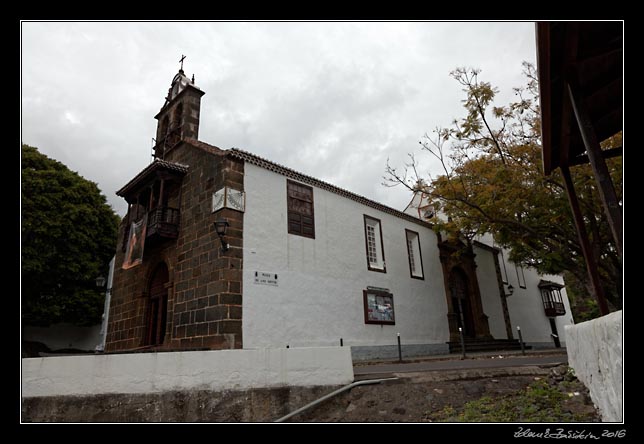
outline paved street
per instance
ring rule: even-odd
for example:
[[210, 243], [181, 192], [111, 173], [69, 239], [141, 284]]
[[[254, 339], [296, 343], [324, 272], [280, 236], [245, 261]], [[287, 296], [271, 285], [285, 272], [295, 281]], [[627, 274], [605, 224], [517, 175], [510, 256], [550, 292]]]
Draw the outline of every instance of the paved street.
[[534, 355], [503, 357], [504, 358], [495, 357], [484, 358], [478, 357], [475, 359], [468, 358], [463, 360], [459, 359], [459, 355], [455, 355], [453, 359], [430, 359], [422, 362], [402, 363], [389, 363], [355, 366], [354, 373], [356, 376], [374, 374], [437, 371], [471, 369], [497, 368], [510, 367], [535, 366], [567, 363], [567, 354], [563, 354]]

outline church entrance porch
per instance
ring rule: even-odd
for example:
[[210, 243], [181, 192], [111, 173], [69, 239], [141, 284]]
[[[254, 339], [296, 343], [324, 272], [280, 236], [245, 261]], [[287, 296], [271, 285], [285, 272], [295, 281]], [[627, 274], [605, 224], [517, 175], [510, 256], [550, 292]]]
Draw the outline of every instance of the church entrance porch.
[[457, 327], [462, 329], [463, 333], [466, 338], [472, 338], [476, 337], [475, 325], [472, 313], [467, 278], [460, 268], [453, 269], [449, 279], [449, 293], [451, 297], [452, 306], [456, 319]]
[[448, 312], [447, 314], [449, 330], [449, 343], [455, 343], [460, 341], [459, 327], [463, 330], [466, 339], [475, 340], [493, 340], [489, 330], [488, 317], [483, 311], [480, 292], [476, 275], [475, 255], [471, 246], [456, 239], [451, 239], [443, 241], [439, 238], [438, 243], [443, 274]]

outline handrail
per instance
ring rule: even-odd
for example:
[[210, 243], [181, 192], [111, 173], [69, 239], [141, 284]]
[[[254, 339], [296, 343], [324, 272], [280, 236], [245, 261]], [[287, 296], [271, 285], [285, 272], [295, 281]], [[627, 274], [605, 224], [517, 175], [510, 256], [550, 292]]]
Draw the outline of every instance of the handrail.
[[376, 379], [370, 380], [366, 380], [354, 382], [350, 384], [340, 388], [298, 409], [274, 421], [276, 423], [282, 422], [317, 405], [326, 400], [354, 387], [362, 385], [367, 385], [374, 384], [389, 380], [397, 380], [397, 377], [390, 378]]

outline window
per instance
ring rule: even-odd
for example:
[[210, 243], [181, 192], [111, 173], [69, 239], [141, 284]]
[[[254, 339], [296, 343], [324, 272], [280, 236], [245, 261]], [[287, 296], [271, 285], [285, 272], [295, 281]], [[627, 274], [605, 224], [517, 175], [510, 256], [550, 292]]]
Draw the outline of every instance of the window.
[[380, 220], [364, 215], [366, 253], [368, 269], [372, 271], [382, 272], [386, 272], [382, 235], [381, 224]]
[[363, 291], [364, 304], [365, 324], [376, 324], [395, 325], [395, 318], [393, 300], [393, 296], [388, 290], [382, 289], [368, 289]]
[[526, 288], [525, 276], [524, 275], [524, 270], [522, 266], [518, 264], [515, 264], [515, 268], [519, 285], [520, 288]]
[[299, 183], [288, 180], [287, 185], [288, 228], [288, 233], [315, 239], [314, 215], [313, 188]]
[[412, 278], [420, 279], [424, 279], [424, 276], [421, 253], [418, 233], [410, 230], [406, 229], [406, 237], [408, 258], [409, 262], [410, 274]]
[[176, 107], [174, 111], [173, 120], [173, 127], [175, 128], [181, 126], [183, 117], [183, 104], [179, 103]]
[[507, 272], [505, 259], [504, 258], [504, 254], [502, 249], [499, 249], [500, 253], [501, 271], [502, 277], [502, 281], [504, 284], [508, 284], [508, 277]]
[[551, 317], [566, 315], [565, 307], [561, 293], [561, 285], [553, 282], [541, 280], [538, 286], [541, 292], [542, 299], [546, 316]]

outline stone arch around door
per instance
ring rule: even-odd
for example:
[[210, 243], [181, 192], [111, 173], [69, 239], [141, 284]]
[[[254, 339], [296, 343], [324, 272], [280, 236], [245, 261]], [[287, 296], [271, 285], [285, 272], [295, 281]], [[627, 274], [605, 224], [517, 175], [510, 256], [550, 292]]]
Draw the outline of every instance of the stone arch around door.
[[160, 262], [153, 270], [148, 280], [148, 288], [146, 306], [144, 341], [144, 345], [153, 346], [163, 345], [166, 336], [166, 332], [168, 305], [168, 289], [169, 275], [168, 268], [165, 262]]
[[460, 241], [452, 239], [443, 241], [439, 239], [438, 245], [443, 272], [446, 300], [448, 312], [447, 313], [450, 343], [460, 341], [459, 327], [463, 328], [466, 338], [493, 339], [489, 330], [488, 318], [483, 309], [476, 271], [475, 255], [471, 246]]

